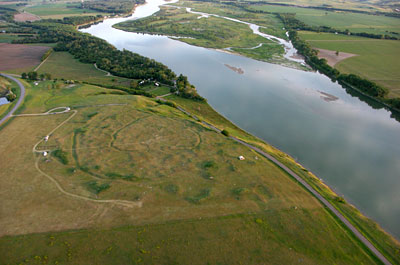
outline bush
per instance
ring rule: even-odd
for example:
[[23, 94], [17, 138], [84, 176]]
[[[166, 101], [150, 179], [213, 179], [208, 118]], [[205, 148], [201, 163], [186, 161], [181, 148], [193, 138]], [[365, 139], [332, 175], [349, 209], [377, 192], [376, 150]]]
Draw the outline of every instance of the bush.
[[224, 128], [221, 132], [222, 134], [228, 137], [230, 136], [230, 133], [225, 129]]
[[108, 183], [98, 184], [97, 181], [90, 181], [86, 183], [88, 190], [97, 195], [98, 194], [103, 191], [109, 188], [111, 186]]
[[55, 157], [63, 164], [65, 165], [68, 164], [69, 160], [68, 162], [68, 156], [67, 152], [60, 150], [62, 149], [58, 149], [54, 151], [53, 150], [52, 155]]

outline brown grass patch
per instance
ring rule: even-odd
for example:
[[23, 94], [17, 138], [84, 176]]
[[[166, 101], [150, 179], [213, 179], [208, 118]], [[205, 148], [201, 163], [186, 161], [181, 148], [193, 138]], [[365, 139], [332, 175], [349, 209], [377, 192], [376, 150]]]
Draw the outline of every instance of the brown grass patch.
[[2, 58], [0, 66], [0, 70], [7, 70], [20, 68], [34, 66], [40, 63], [42, 55], [49, 49], [49, 47], [41, 46], [34, 46], [18, 44], [14, 44], [0, 43], [0, 58]]
[[14, 15], [14, 20], [18, 22], [35, 21], [40, 20], [40, 17], [39, 17], [35, 15], [30, 13], [24, 12], [25, 13], [21, 13]]
[[357, 56], [357, 54], [353, 54], [349, 53], [341, 52], [340, 51], [338, 55], [336, 55], [336, 51], [327, 50], [323, 49], [316, 49], [319, 51], [318, 56], [319, 58], [323, 58], [327, 60], [327, 64], [333, 67], [339, 62], [345, 59], [355, 56]]

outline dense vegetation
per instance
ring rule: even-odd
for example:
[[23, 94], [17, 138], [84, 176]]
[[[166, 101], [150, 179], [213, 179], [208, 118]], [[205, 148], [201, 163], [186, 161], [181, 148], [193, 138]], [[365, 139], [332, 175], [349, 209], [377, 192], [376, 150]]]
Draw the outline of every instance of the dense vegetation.
[[[26, 27], [36, 34], [20, 40], [16, 40], [15, 43], [57, 43], [54, 49], [56, 51], [66, 51], [72, 54], [75, 58], [84, 63], [96, 64], [98, 68], [109, 72], [113, 75], [133, 79], [138, 79], [152, 81], [156, 81], [174, 87], [176, 76], [177, 75], [166, 66], [156, 61], [126, 50], [120, 51], [110, 44], [103, 40], [92, 36], [88, 34], [84, 34], [75, 30], [73, 26], [81, 22], [95, 21], [98, 17], [88, 16], [82, 20], [80, 17], [71, 17], [60, 20], [47, 20], [39, 22], [22, 24], [21, 28]], [[192, 98], [198, 100], [205, 100], [198, 95], [194, 87], [187, 82], [187, 77], [184, 86], [179, 85], [177, 89], [171, 88], [184, 98]], [[128, 89], [128, 92], [134, 94], [146, 94], [135, 89]]]
[[103, 1], [105, 0], [101, 1], [86, 1], [81, 3], [81, 8], [85, 9], [89, 9], [101, 12], [116, 14], [121, 14], [131, 12], [135, 5], [136, 4], [142, 4], [146, 1], [142, 0], [125, 1], [111, 0]]

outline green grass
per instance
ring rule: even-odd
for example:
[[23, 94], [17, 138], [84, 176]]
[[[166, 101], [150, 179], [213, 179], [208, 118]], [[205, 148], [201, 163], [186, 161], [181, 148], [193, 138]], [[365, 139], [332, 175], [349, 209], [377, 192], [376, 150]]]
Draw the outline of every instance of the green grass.
[[104, 72], [96, 69], [94, 65], [81, 63], [70, 54], [67, 52], [53, 52], [48, 58], [46, 62], [39, 68], [38, 73], [49, 73], [53, 76], [51, 77], [60, 79], [63, 78], [67, 80], [75, 80], [101, 84], [114, 85], [118, 85], [129, 86], [130, 80], [125, 78], [117, 77], [113, 76], [109, 76]]
[[18, 37], [18, 35], [16, 34], [6, 34], [2, 33], [1, 35], [0, 33], [0, 43], [10, 43], [14, 40], [22, 39], [24, 37]]
[[18, 100], [18, 99], [20, 96], [20, 90], [18, 85], [13, 81], [3, 77], [0, 77], [0, 93], [5, 91], [1, 88], [3, 88], [3, 85], [7, 87], [7, 86], [11, 87], [11, 90], [17, 97], [13, 102], [6, 104], [0, 106], [0, 119], [4, 117], [14, 106]]
[[[373, 12], [377, 11], [388, 12], [393, 12], [392, 6], [396, 5], [399, 2], [391, 0], [386, 1], [374, 0], [365, 1], [351, 0], [346, 1], [336, 0], [268, 0], [264, 2], [278, 3], [308, 7], [328, 7], [341, 9], [366, 11], [367, 12]], [[252, 1], [256, 3], [257, 0]]]
[[[333, 263], [344, 264], [375, 264], [362, 248], [313, 197], [281, 170], [252, 151], [222, 135], [210, 130], [173, 108], [158, 103], [154, 100], [138, 96], [100, 93], [108, 90], [96, 86], [80, 85], [70, 88], [49, 89], [47, 81], [26, 90], [28, 95], [23, 107], [22, 113], [36, 113], [60, 106], [71, 106], [78, 114], [52, 134], [48, 142], [39, 144], [39, 148], [48, 146], [65, 151], [69, 161], [66, 165], [55, 159], [47, 160], [32, 154], [32, 146], [47, 133], [73, 114], [71, 113], [56, 115], [15, 118], [0, 131], [0, 152], [8, 151], [7, 162], [0, 165], [0, 198], [5, 209], [4, 216], [0, 221], [1, 235], [12, 234], [0, 238], [0, 259], [6, 263], [35, 262], [86, 264], [150, 264], [154, 263], [181, 264], [231, 264], [235, 263], [256, 264], [267, 260], [272, 264], [292, 264], [301, 260], [309, 264]], [[61, 194], [53, 182], [38, 172], [34, 165], [37, 158], [40, 170], [54, 178], [63, 189], [70, 193], [93, 199], [124, 200], [143, 203], [141, 207], [125, 207], [110, 203], [98, 204]], [[194, 106], [198, 112], [209, 113], [210, 118], [222, 124], [234, 134], [245, 134], [217, 114], [205, 102]], [[135, 179], [109, 178], [110, 173], [120, 176], [134, 175]], [[231, 191], [239, 188], [246, 190], [238, 194]], [[100, 106], [108, 103], [117, 103], [126, 105]], [[246, 161], [237, 160], [238, 155], [246, 156]], [[193, 101], [182, 99], [188, 107]], [[92, 229], [76, 231], [83, 227]]]
[[[39, 16], [43, 18], [60, 18], [68, 16], [83, 15], [100, 14], [88, 9], [84, 9], [78, 8], [79, 4], [56, 3], [53, 3], [49, 4], [39, 4], [26, 8], [24, 8], [25, 11]], [[56, 17], [53, 16], [58, 16]]]
[[[253, 33], [248, 25], [243, 24], [231, 21], [221, 18], [213, 17], [198, 19], [199, 15], [187, 13], [185, 9], [180, 9], [163, 7], [155, 16], [136, 21], [129, 21], [118, 24], [114, 27], [124, 30], [129, 31], [150, 33], [186, 37], [178, 39], [189, 44], [203, 47], [220, 49], [231, 47], [234, 52], [256, 59], [270, 62], [289, 63], [283, 56], [284, 50], [279, 44], [275, 43]], [[268, 29], [268, 33], [276, 33], [280, 34], [283, 32], [272, 29]], [[255, 49], [249, 49], [261, 43], [266, 43], [261, 48]], [[213, 11], [203, 7], [199, 10]], [[230, 17], [237, 17], [235, 14]], [[252, 20], [258, 19], [254, 17]]]
[[313, 47], [335, 51], [351, 53], [359, 55], [344, 60], [335, 65], [335, 68], [344, 73], [354, 73], [390, 89], [389, 97], [400, 97], [400, 79], [399, 75], [400, 69], [400, 42], [389, 40], [379, 40], [349, 36], [325, 33], [299, 32], [301, 38], [309, 42]]
[[288, 6], [264, 5], [254, 5], [249, 7], [255, 10], [259, 10], [271, 12], [286, 13], [296, 13], [296, 18], [308, 25], [313, 26], [327, 26], [343, 31], [347, 29], [355, 33], [364, 32], [376, 34], [385, 34], [400, 37], [400, 19], [391, 17], [364, 14], [348, 12], [334, 12], [309, 8], [304, 8]]
[[337, 195], [328, 187], [320, 181], [321, 180], [297, 163], [294, 159], [277, 149], [271, 146], [266, 144], [259, 139], [247, 133], [239, 128], [217, 113], [206, 103], [187, 100], [171, 95], [166, 98], [172, 101], [194, 114], [202, 120], [206, 121], [214, 125], [218, 128], [227, 130], [230, 134], [256, 146], [270, 154], [287, 166], [293, 171], [300, 176], [341, 212], [370, 240], [380, 250], [395, 264], [400, 263], [400, 243], [388, 234], [372, 220], [365, 217], [353, 206], [346, 202], [342, 203], [337, 200]]

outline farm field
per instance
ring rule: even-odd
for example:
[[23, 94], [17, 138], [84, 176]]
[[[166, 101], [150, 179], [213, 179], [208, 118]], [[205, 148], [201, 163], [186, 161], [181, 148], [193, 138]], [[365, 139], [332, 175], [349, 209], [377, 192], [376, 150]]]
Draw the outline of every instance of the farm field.
[[400, 97], [400, 78], [398, 73], [400, 72], [400, 42], [391, 40], [378, 40], [366, 38], [361, 38], [352, 36], [338, 35], [326, 33], [304, 32], [299, 32], [299, 36], [310, 43], [313, 47], [323, 49], [348, 53], [356, 54], [356, 56], [346, 59], [336, 64], [335, 68], [344, 73], [353, 73], [368, 79], [390, 89], [389, 97]]
[[[263, 260], [269, 260], [273, 264], [304, 262], [317, 265], [322, 262], [376, 264], [359, 245], [313, 197], [275, 166], [245, 147], [204, 127], [175, 109], [140, 96], [123, 95], [98, 87], [86, 85], [64, 86], [58, 89], [48, 89], [49, 82], [41, 82], [39, 86], [28, 88], [26, 99], [20, 113], [41, 113], [57, 107], [70, 106], [73, 111], [57, 115], [16, 117], [0, 130], [0, 152], [9, 154], [0, 166], [2, 211], [4, 215], [0, 222], [1, 245], [0, 258], [7, 263], [34, 262], [40, 261], [78, 264], [114, 262], [120, 264], [152, 263], [166, 260], [178, 264], [186, 264], [190, 261], [204, 264], [204, 257], [210, 264], [239, 262], [256, 265]], [[37, 150], [53, 150], [48, 158], [39, 153], [32, 153], [32, 148], [37, 143]], [[62, 123], [46, 142], [40, 140]], [[247, 158], [243, 161], [237, 160], [238, 154]]]
[[255, 10], [259, 10], [271, 12], [286, 13], [296, 13], [296, 18], [308, 25], [313, 26], [326, 26], [345, 31], [347, 29], [351, 32], [357, 33], [364, 32], [376, 34], [393, 35], [391, 36], [400, 37], [400, 19], [391, 17], [373, 15], [347, 12], [336, 12], [307, 8], [288, 6], [264, 5], [250, 5], [249, 8]]
[[53, 18], [57, 19], [69, 16], [90, 15], [96, 15], [101, 13], [99, 12], [94, 12], [93, 10], [77, 8], [79, 4], [57, 3], [52, 3], [50, 4], [37, 4], [33, 6], [24, 9], [25, 11], [36, 15], [44, 19]]
[[43, 46], [16, 44], [0, 43], [0, 56], [2, 59], [2, 63], [0, 66], [0, 71], [6, 71], [16, 69], [30, 69], [40, 63], [42, 55], [49, 49], [49, 47]]
[[[342, 9], [347, 9], [365, 11], [369, 12], [373, 11], [392, 12], [394, 7], [398, 3], [395, 1], [383, 1], [379, 0], [361, 1], [353, 0], [349, 1], [331, 0], [272, 0], [268, 0], [264, 2], [285, 4], [290, 5], [294, 5], [306, 7], [328, 7]], [[254, 0], [255, 3], [258, 0]]]

